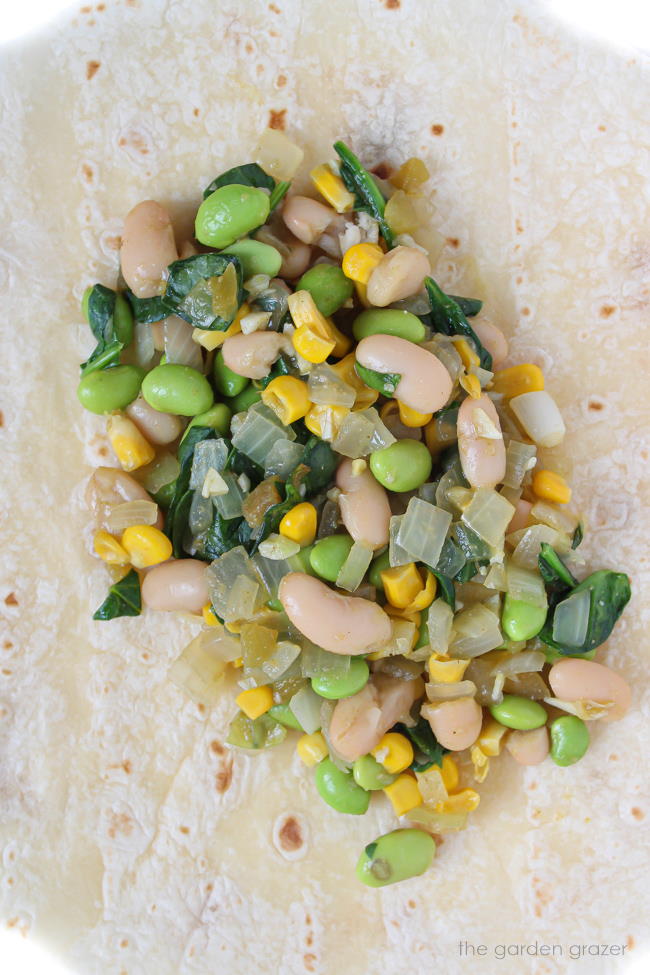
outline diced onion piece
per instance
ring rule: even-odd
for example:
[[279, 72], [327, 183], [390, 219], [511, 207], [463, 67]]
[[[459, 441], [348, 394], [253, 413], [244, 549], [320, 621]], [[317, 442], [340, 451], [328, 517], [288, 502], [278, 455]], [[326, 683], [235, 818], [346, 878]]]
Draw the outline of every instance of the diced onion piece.
[[405, 514], [398, 516], [391, 516], [389, 524], [389, 563], [390, 567], [395, 567], [408, 564], [413, 560], [409, 553], [398, 543], [397, 539]]
[[218, 626], [204, 630], [187, 645], [179, 657], [170, 668], [169, 675], [170, 679], [188, 694], [194, 700], [206, 706], [211, 706], [218, 702], [220, 694], [219, 686], [228, 662], [233, 661], [241, 654], [240, 643], [222, 627]]
[[227, 493], [217, 495], [213, 498], [213, 502], [219, 513], [226, 520], [242, 516], [242, 503], [245, 496], [238, 482], [237, 476], [231, 472], [227, 472], [222, 476], [228, 488]]
[[260, 585], [247, 575], [239, 575], [235, 580], [227, 600], [223, 615], [224, 620], [228, 622], [249, 619], [254, 613], [260, 597]]
[[356, 396], [356, 390], [347, 383], [325, 363], [314, 366], [309, 375], [308, 384], [309, 398], [313, 403], [327, 405], [338, 405], [351, 408], [354, 404]]
[[491, 566], [482, 584], [487, 588], [496, 590], [504, 593], [507, 589], [507, 581], [505, 568], [503, 564], [495, 563]]
[[249, 751], [257, 751], [280, 744], [287, 736], [287, 728], [273, 719], [270, 715], [266, 713], [253, 720], [248, 717], [240, 710], [230, 723], [226, 740], [229, 745]]
[[302, 638], [303, 648], [301, 658], [301, 671], [304, 677], [319, 677], [323, 676], [341, 678], [349, 673], [351, 657], [344, 654], [336, 654], [326, 651]]
[[411, 561], [421, 561], [433, 568], [437, 565], [451, 520], [451, 513], [414, 496], [410, 501], [398, 531], [397, 542], [411, 557]]
[[520, 394], [509, 401], [510, 407], [527, 435], [538, 445], [546, 447], [552, 447], [557, 445], [563, 440], [566, 430], [561, 414], [554, 400], [546, 390]]
[[285, 480], [301, 461], [305, 450], [304, 445], [283, 438], [275, 441], [266, 458], [264, 467], [265, 477], [275, 475]]
[[434, 421], [435, 427], [435, 442], [442, 447], [449, 444], [455, 443], [458, 439], [457, 434], [457, 429], [458, 407], [446, 410], [440, 415], [436, 416]]
[[450, 606], [441, 598], [437, 598], [431, 605], [428, 612], [428, 624], [429, 642], [431, 651], [442, 655], [447, 654], [452, 631], [454, 615]]
[[377, 654], [377, 659], [398, 655], [406, 655], [410, 654], [416, 638], [416, 628], [415, 624], [407, 620], [394, 617], [391, 620], [391, 635], [386, 643], [368, 648], [373, 654]]
[[461, 549], [454, 538], [448, 537], [445, 541], [442, 548], [440, 557], [435, 567], [436, 571], [453, 579], [466, 563], [467, 559], [465, 554]]
[[503, 698], [503, 689], [505, 685], [506, 675], [500, 670], [496, 670], [495, 675], [494, 684], [491, 696], [493, 702], [500, 703]]
[[270, 682], [277, 680], [283, 676], [299, 656], [301, 651], [299, 644], [285, 640], [281, 640], [276, 643], [274, 651], [271, 657], [264, 661], [261, 668]]
[[462, 512], [461, 520], [493, 548], [502, 549], [506, 529], [516, 509], [503, 497], [491, 488], [477, 488], [470, 503]]
[[254, 151], [254, 160], [267, 174], [280, 181], [292, 181], [304, 158], [304, 150], [289, 140], [280, 130], [268, 128], [263, 132]]
[[307, 686], [298, 691], [291, 699], [289, 703], [289, 708], [299, 723], [306, 733], [311, 734], [320, 729], [321, 725], [321, 714], [322, 698], [311, 687]]
[[417, 496], [430, 503], [435, 504], [435, 498], [438, 482], [426, 482], [418, 488]]
[[265, 540], [261, 542], [258, 549], [261, 555], [265, 558], [274, 561], [285, 560], [297, 554], [300, 550], [300, 545], [293, 540], [285, 536], [275, 533], [271, 533]]
[[528, 697], [535, 700], [542, 700], [550, 694], [550, 690], [541, 676], [539, 672], [531, 672], [507, 677], [506, 676], [505, 689], [507, 693]]
[[542, 501], [538, 501], [532, 507], [530, 513], [533, 520], [542, 523], [568, 535], [572, 535], [576, 528], [579, 522], [579, 518], [575, 514], [561, 509], [550, 503]]
[[256, 274], [244, 282], [244, 287], [248, 294], [248, 301], [251, 302], [260, 295], [269, 289], [270, 277], [264, 274]]
[[155, 495], [161, 488], [175, 480], [180, 471], [180, 465], [175, 455], [166, 450], [159, 452], [151, 463], [136, 471], [137, 479], [150, 494]]
[[596, 720], [605, 716], [611, 711], [615, 704], [615, 701], [595, 701], [584, 699], [580, 699], [572, 701], [564, 701], [554, 697], [549, 696], [542, 699], [549, 705], [574, 715], [585, 721]]
[[244, 575], [254, 582], [261, 583], [261, 578], [243, 546], [239, 546], [232, 549], [211, 563], [206, 572], [207, 583], [212, 604], [217, 614], [223, 618], [231, 591], [238, 577]]
[[538, 565], [538, 557], [541, 551], [541, 544], [548, 543], [560, 554], [567, 554], [570, 550], [570, 541], [569, 536], [559, 533], [545, 524], [536, 524], [519, 532], [511, 533], [508, 537], [508, 542], [512, 540], [517, 542], [511, 557], [514, 563], [524, 568], [535, 570]]
[[420, 791], [425, 805], [432, 809], [437, 802], [444, 802], [448, 797], [448, 792], [444, 784], [440, 768], [434, 766], [423, 772], [416, 772], [416, 777]]
[[494, 376], [494, 373], [479, 366], [474, 366], [471, 371], [478, 379], [482, 388], [485, 388], [492, 380]]
[[459, 486], [465, 487], [462, 475], [454, 466], [443, 474], [438, 483], [435, 498], [435, 502], [438, 507], [450, 512], [455, 513], [456, 509], [449, 499], [448, 494], [451, 489]]
[[106, 521], [108, 531], [115, 534], [120, 533], [132, 525], [154, 525], [158, 517], [158, 506], [154, 501], [138, 500], [118, 504], [111, 508]]
[[542, 652], [535, 650], [527, 650], [515, 654], [508, 659], [502, 660], [495, 666], [495, 672], [498, 671], [506, 677], [511, 677], [518, 674], [538, 672], [542, 670], [546, 662], [545, 656]]
[[413, 680], [422, 676], [424, 668], [422, 661], [417, 661], [412, 653], [409, 658], [401, 656], [386, 657], [378, 660], [373, 663], [373, 673], [384, 673], [402, 680]]
[[244, 334], [250, 334], [256, 331], [265, 330], [271, 319], [271, 312], [252, 312], [241, 318], [240, 322], [241, 332]]
[[374, 552], [373, 548], [362, 542], [354, 542], [338, 574], [336, 581], [337, 586], [349, 592], [355, 592], [361, 583], [373, 557]]
[[509, 559], [506, 568], [507, 592], [513, 600], [520, 600], [541, 609], [546, 609], [548, 604], [546, 592], [543, 580], [539, 574], [530, 570], [517, 565]]
[[555, 607], [553, 619], [553, 640], [558, 643], [572, 647], [578, 647], [583, 644], [587, 633], [591, 604], [591, 590], [583, 590], [569, 596]]
[[433, 834], [440, 834], [446, 832], [462, 830], [466, 828], [468, 816], [468, 812], [438, 812], [430, 809], [424, 804], [409, 811], [405, 817], [408, 821], [424, 826], [427, 831]]
[[164, 352], [168, 363], [188, 366], [200, 372], [203, 372], [203, 361], [201, 347], [193, 341], [193, 327], [175, 314], [166, 319], [163, 326], [164, 346]]
[[479, 602], [467, 609], [463, 610], [454, 617], [453, 625], [452, 638], [449, 649], [450, 657], [459, 658], [474, 657], [494, 649], [502, 644], [503, 638], [497, 616]]
[[302, 566], [298, 564], [294, 564], [295, 557], [287, 559], [270, 559], [258, 550], [251, 559], [251, 562], [257, 571], [261, 578], [272, 599], [277, 598], [279, 584], [284, 576], [293, 571], [304, 571]]
[[515, 489], [522, 485], [526, 473], [535, 466], [537, 447], [533, 445], [525, 444], [511, 438], [506, 450], [506, 471], [502, 484]]
[[188, 520], [191, 533], [195, 537], [203, 534], [209, 529], [212, 523], [214, 514], [214, 507], [212, 501], [203, 497], [201, 491], [196, 489], [193, 494]]
[[344, 456], [355, 459], [367, 456], [373, 451], [371, 445], [374, 432], [374, 427], [370, 419], [362, 412], [351, 412], [343, 420], [332, 442], [332, 446], [336, 451]]
[[132, 347], [134, 359], [134, 364], [146, 369], [150, 366], [154, 356], [155, 350], [152, 325], [141, 322], [135, 322]]
[[264, 671], [264, 665], [275, 655], [278, 634], [276, 630], [256, 622], [249, 622], [242, 625], [240, 634], [241, 650], [246, 676], [253, 677], [254, 682], [253, 686], [266, 683], [268, 679]]
[[470, 505], [475, 493], [474, 489], [469, 489], [462, 486], [452, 486], [447, 492], [447, 498], [449, 502], [454, 508], [461, 512]]
[[224, 468], [228, 455], [228, 445], [224, 439], [217, 440], [205, 440], [197, 443], [194, 449], [189, 487], [202, 489], [209, 468], [219, 472]]
[[421, 343], [421, 347], [434, 354], [442, 363], [450, 374], [452, 381], [454, 384], [463, 371], [463, 364], [460, 356], [451, 338], [442, 334], [435, 334], [428, 342]]
[[384, 423], [375, 407], [370, 407], [361, 412], [370, 419], [373, 424], [374, 429], [371, 443], [371, 447], [373, 451], [381, 449], [390, 446], [396, 442], [396, 438]]
[[477, 687], [471, 680], [463, 680], [450, 683], [444, 683], [428, 682], [425, 687], [427, 698], [433, 702], [452, 700], [463, 697], [473, 697], [476, 693]]
[[232, 444], [239, 450], [260, 466], [264, 466], [268, 454], [277, 440], [296, 440], [296, 435], [292, 428], [283, 426], [273, 411], [265, 409], [254, 409], [264, 404], [254, 404], [247, 412], [242, 424], [238, 428], [232, 439]]

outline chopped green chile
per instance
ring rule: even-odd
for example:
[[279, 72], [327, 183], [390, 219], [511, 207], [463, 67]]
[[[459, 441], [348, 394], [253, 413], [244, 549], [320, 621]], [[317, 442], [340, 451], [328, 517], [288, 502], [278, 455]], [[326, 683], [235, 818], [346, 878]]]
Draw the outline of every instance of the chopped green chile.
[[266, 713], [253, 720], [248, 717], [240, 710], [235, 718], [231, 721], [226, 742], [235, 747], [251, 750], [258, 750], [280, 744], [286, 737], [287, 731], [285, 727]]

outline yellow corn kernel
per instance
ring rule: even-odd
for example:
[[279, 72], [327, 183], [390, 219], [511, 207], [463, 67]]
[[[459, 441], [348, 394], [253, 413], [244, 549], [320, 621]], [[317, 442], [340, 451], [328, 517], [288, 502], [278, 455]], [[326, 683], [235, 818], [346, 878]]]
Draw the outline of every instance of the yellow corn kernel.
[[275, 412], [284, 425], [287, 426], [304, 417], [312, 405], [308, 393], [307, 383], [299, 378], [289, 375], [283, 375], [275, 378], [262, 390], [261, 395], [262, 402]]
[[490, 759], [477, 744], [470, 748], [470, 756], [473, 766], [473, 776], [475, 781], [481, 783], [485, 780], [489, 772], [490, 766]]
[[335, 439], [338, 434], [343, 421], [351, 411], [348, 407], [316, 404], [309, 411], [303, 419], [310, 432], [322, 439], [330, 442]]
[[406, 426], [412, 428], [417, 428], [425, 426], [432, 418], [433, 413], [421, 413], [407, 406], [403, 403], [398, 401], [399, 416], [402, 423]]
[[237, 669], [242, 668], [243, 666], [243, 657], [239, 657], [232, 661], [232, 666]]
[[483, 727], [478, 739], [477, 743], [485, 755], [492, 757], [500, 755], [502, 740], [508, 729], [495, 720], [490, 718]]
[[532, 487], [533, 491], [538, 498], [558, 504], [566, 504], [570, 502], [572, 493], [571, 489], [564, 478], [555, 472], [543, 469], [535, 472], [533, 476]]
[[459, 775], [458, 766], [454, 759], [447, 754], [442, 757], [441, 771], [441, 775], [443, 783], [448, 793], [453, 792], [459, 784]]
[[212, 331], [196, 328], [193, 329], [192, 336], [193, 341], [200, 345], [207, 350], [211, 351], [222, 346], [226, 339], [241, 332], [241, 321], [251, 310], [248, 304], [244, 303], [238, 311], [233, 321], [225, 331]]
[[383, 570], [380, 574], [384, 588], [384, 592], [388, 601], [392, 606], [403, 609], [409, 606], [423, 588], [422, 581], [414, 562], [404, 565]]
[[358, 299], [360, 303], [364, 308], [368, 308], [372, 307], [367, 297], [367, 286], [359, 282], [355, 282], [355, 291]]
[[420, 612], [429, 607], [433, 601], [435, 597], [437, 589], [437, 583], [435, 578], [429, 570], [424, 570], [420, 569], [419, 571], [421, 578], [424, 574], [424, 581], [423, 588], [409, 605], [407, 610]]
[[122, 545], [129, 555], [130, 561], [133, 566], [141, 569], [159, 564], [170, 558], [172, 554], [172, 544], [165, 534], [158, 528], [148, 525], [134, 525], [126, 528], [123, 533], [121, 540]]
[[428, 180], [430, 175], [426, 166], [422, 160], [416, 157], [411, 157], [403, 163], [399, 170], [390, 177], [391, 184], [397, 188], [404, 190], [407, 193], [412, 193], [416, 191]]
[[242, 627], [246, 621], [239, 620], [237, 621], [224, 621], [224, 625], [227, 630], [231, 633], [235, 635], [239, 635]]
[[414, 755], [412, 744], [406, 736], [393, 732], [384, 735], [378, 744], [371, 752], [377, 761], [391, 774], [400, 773], [407, 769], [413, 761]]
[[480, 795], [474, 790], [468, 788], [449, 796], [445, 801], [436, 804], [435, 811], [440, 812], [470, 812], [474, 810], [478, 807], [480, 800]]
[[503, 395], [507, 400], [526, 393], [544, 390], [544, 377], [540, 368], [533, 364], [527, 363], [507, 368], [494, 373], [492, 389], [496, 392]]
[[384, 792], [389, 799], [393, 807], [395, 813], [398, 817], [407, 813], [412, 809], [422, 804], [423, 798], [416, 779], [412, 776], [406, 773], [401, 773], [393, 783], [383, 789]]
[[303, 763], [309, 767], [313, 767], [328, 756], [328, 746], [321, 732], [317, 732], [303, 735], [298, 741], [296, 745], [296, 750]]
[[467, 370], [480, 365], [480, 360], [478, 356], [467, 340], [468, 339], [454, 337], [452, 340], [456, 350], [459, 354], [464, 367]]
[[211, 604], [207, 602], [204, 606], [202, 610], [202, 615], [205, 623], [209, 626], [216, 626], [220, 625], [220, 622], [215, 614]]
[[374, 404], [379, 396], [379, 392], [370, 388], [361, 380], [356, 371], [355, 367], [356, 359], [354, 353], [350, 353], [330, 367], [340, 378], [354, 389], [356, 394], [355, 402], [353, 406], [353, 411], [366, 409]]
[[93, 544], [95, 553], [105, 562], [110, 565], [123, 566], [128, 565], [130, 561], [128, 553], [118, 541], [118, 540], [105, 531], [101, 530], [95, 533]]
[[347, 250], [342, 261], [342, 270], [347, 277], [355, 282], [366, 286], [372, 273], [384, 256], [383, 250], [376, 244], [366, 242], [354, 245]]
[[333, 351], [335, 342], [317, 331], [312, 327], [304, 325], [296, 329], [292, 336], [292, 340], [295, 350], [303, 359], [314, 364], [319, 364], [325, 361]]
[[477, 376], [472, 374], [464, 373], [459, 376], [459, 385], [468, 393], [471, 398], [476, 399], [480, 397], [482, 392], [480, 382]]
[[296, 505], [284, 515], [279, 525], [279, 533], [297, 543], [302, 547], [310, 545], [315, 539], [317, 527], [317, 511], [313, 504], [305, 501]]
[[271, 687], [267, 684], [262, 686], [248, 689], [241, 692], [236, 698], [236, 704], [244, 713], [249, 718], [253, 720], [265, 713], [273, 706], [273, 695]]
[[469, 664], [469, 659], [454, 659], [443, 661], [433, 658], [438, 655], [430, 655], [428, 663], [428, 667], [429, 677], [432, 682], [441, 683], [455, 683], [461, 681]]
[[391, 618], [405, 620], [414, 623], [419, 630], [421, 623], [421, 612], [416, 610], [411, 609], [411, 606], [404, 608], [399, 608], [392, 606], [389, 602], [384, 606], [384, 610]]
[[350, 338], [340, 331], [331, 318], [326, 319], [328, 326], [329, 332], [335, 343], [332, 355], [337, 358], [341, 358], [347, 354], [351, 348], [352, 342]]
[[127, 416], [117, 413], [108, 417], [107, 431], [110, 442], [123, 470], [129, 472], [137, 469], [150, 463], [155, 458], [155, 450], [148, 442], [134, 423]]
[[340, 176], [336, 174], [326, 165], [319, 165], [310, 172], [310, 177], [316, 189], [338, 213], [343, 213], [352, 209], [354, 204], [354, 197], [347, 189]]

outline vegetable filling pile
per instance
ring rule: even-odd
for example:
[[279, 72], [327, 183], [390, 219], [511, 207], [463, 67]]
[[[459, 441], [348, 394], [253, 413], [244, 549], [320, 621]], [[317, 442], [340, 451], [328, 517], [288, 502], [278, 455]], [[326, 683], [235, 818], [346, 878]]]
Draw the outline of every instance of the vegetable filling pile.
[[107, 564], [112, 584], [95, 620], [138, 615], [142, 609], [194, 613], [204, 625], [171, 668], [170, 677], [199, 703], [214, 706], [227, 674], [239, 684], [228, 740], [232, 747], [260, 751], [292, 737], [323, 801], [341, 813], [363, 815], [372, 800], [391, 803], [401, 827], [368, 843], [358, 862], [357, 876], [372, 887], [422, 874], [433, 861], [436, 834], [462, 829], [480, 801], [476, 789], [503, 748], [520, 764], [573, 765], [589, 749], [589, 722], [621, 719], [630, 704], [630, 688], [620, 676], [593, 659], [631, 597], [628, 576], [611, 570], [581, 573], [582, 523], [568, 507], [572, 491], [547, 452], [562, 441], [566, 429], [540, 369], [532, 363], [509, 365], [506, 337], [482, 312], [482, 301], [446, 294], [432, 277], [433, 256], [421, 245], [423, 186], [430, 177], [421, 159], [409, 159], [386, 182], [371, 175], [342, 141], [335, 144], [336, 161], [317, 166], [309, 175], [319, 199], [288, 192], [304, 153], [281, 133], [269, 129], [258, 142], [254, 163], [236, 166], [211, 182], [196, 213], [195, 240], [177, 245], [169, 215], [157, 201], [140, 202], [125, 218], [119, 290], [96, 284], [84, 294], [83, 310], [98, 345], [81, 368], [78, 396], [84, 408], [106, 417], [107, 434], [120, 467], [100, 467], [91, 476], [86, 497], [95, 517], [94, 553]]

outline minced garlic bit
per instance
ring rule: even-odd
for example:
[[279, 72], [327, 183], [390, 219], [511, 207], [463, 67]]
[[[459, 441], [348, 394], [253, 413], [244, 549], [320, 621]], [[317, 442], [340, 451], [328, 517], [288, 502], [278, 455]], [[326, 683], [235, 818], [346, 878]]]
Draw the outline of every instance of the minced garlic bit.
[[206, 474], [201, 491], [202, 497], [206, 499], [215, 496], [221, 496], [228, 493], [228, 485], [218, 471], [213, 468], [209, 468]]

